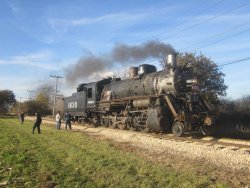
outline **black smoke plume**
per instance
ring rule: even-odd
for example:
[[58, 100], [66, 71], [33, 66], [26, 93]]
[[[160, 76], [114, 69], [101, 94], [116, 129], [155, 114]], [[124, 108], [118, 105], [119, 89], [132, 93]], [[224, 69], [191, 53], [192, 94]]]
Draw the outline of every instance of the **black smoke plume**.
[[151, 41], [138, 45], [131, 46], [124, 44], [118, 44], [114, 47], [110, 53], [100, 56], [91, 55], [87, 57], [83, 57], [75, 64], [69, 70], [65, 70], [65, 75], [67, 82], [72, 83], [82, 78], [85, 79], [96, 74], [109, 70], [115, 65], [125, 65], [138, 64], [143, 61], [149, 58], [165, 58], [169, 54], [175, 53], [175, 51], [171, 45], [162, 42], [156, 41]]

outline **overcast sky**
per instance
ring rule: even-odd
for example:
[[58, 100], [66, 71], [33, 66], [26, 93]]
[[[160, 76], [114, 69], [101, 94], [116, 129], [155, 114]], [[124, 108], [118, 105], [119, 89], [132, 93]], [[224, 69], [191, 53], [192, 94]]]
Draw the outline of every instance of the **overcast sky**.
[[[44, 83], [54, 84], [55, 80], [49, 75], [58, 75], [65, 77], [65, 71], [71, 70], [80, 59], [93, 55], [101, 57], [107, 55], [117, 44], [136, 45], [144, 44], [150, 41], [157, 41], [169, 44], [178, 52], [189, 52], [202, 53], [211, 58], [216, 64], [221, 65], [237, 60], [250, 57], [250, 0], [196, 0], [190, 1], [176, 0], [169, 1], [143, 0], [108, 0], [104, 1], [88, 0], [62, 0], [58, 1], [48, 0], [0, 0], [0, 89], [10, 89], [15, 93], [17, 98], [22, 96], [24, 101], [29, 98], [28, 90], [35, 90]], [[225, 73], [225, 83], [229, 86], [227, 97], [234, 99], [250, 94], [250, 60], [222, 67], [221, 71]], [[79, 79], [75, 83], [67, 84], [64, 78], [59, 80], [59, 86], [60, 94], [70, 95], [79, 83], [91, 81], [99, 77], [104, 77], [127, 68], [125, 63], [122, 67], [112, 64], [109, 68], [97, 75], [84, 79]], [[159, 60], [150, 58], [140, 62], [135, 62], [134, 65], [150, 62], [157, 65]]]

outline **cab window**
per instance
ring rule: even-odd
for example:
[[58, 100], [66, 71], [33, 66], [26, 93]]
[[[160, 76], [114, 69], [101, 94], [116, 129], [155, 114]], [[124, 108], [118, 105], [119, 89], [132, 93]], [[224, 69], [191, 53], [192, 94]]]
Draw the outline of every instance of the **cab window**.
[[87, 93], [88, 98], [92, 98], [92, 88], [88, 88]]

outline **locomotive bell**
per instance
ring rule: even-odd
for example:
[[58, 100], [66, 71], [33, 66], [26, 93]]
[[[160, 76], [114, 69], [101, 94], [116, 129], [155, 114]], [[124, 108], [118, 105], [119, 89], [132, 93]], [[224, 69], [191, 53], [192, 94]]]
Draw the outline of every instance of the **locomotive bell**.
[[166, 65], [168, 68], [169, 64], [172, 68], [176, 68], [177, 64], [176, 59], [176, 54], [168, 54], [167, 59], [167, 65]]

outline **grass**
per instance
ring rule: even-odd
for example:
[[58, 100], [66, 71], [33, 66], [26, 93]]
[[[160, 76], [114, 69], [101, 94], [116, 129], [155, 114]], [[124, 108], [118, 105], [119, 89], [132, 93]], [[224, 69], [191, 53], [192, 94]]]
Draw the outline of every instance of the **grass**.
[[201, 187], [224, 187], [223, 184], [211, 182], [207, 176], [197, 176], [189, 172], [177, 172], [170, 168], [162, 165], [154, 164], [131, 153], [120, 150], [114, 147], [110, 141], [101, 141], [80, 132], [60, 131], [54, 129], [48, 126], [41, 125], [42, 134], [31, 134], [32, 128], [32, 123], [27, 121], [22, 125], [14, 118], [0, 118], [0, 183], [4, 183], [8, 187], [107, 187]]

